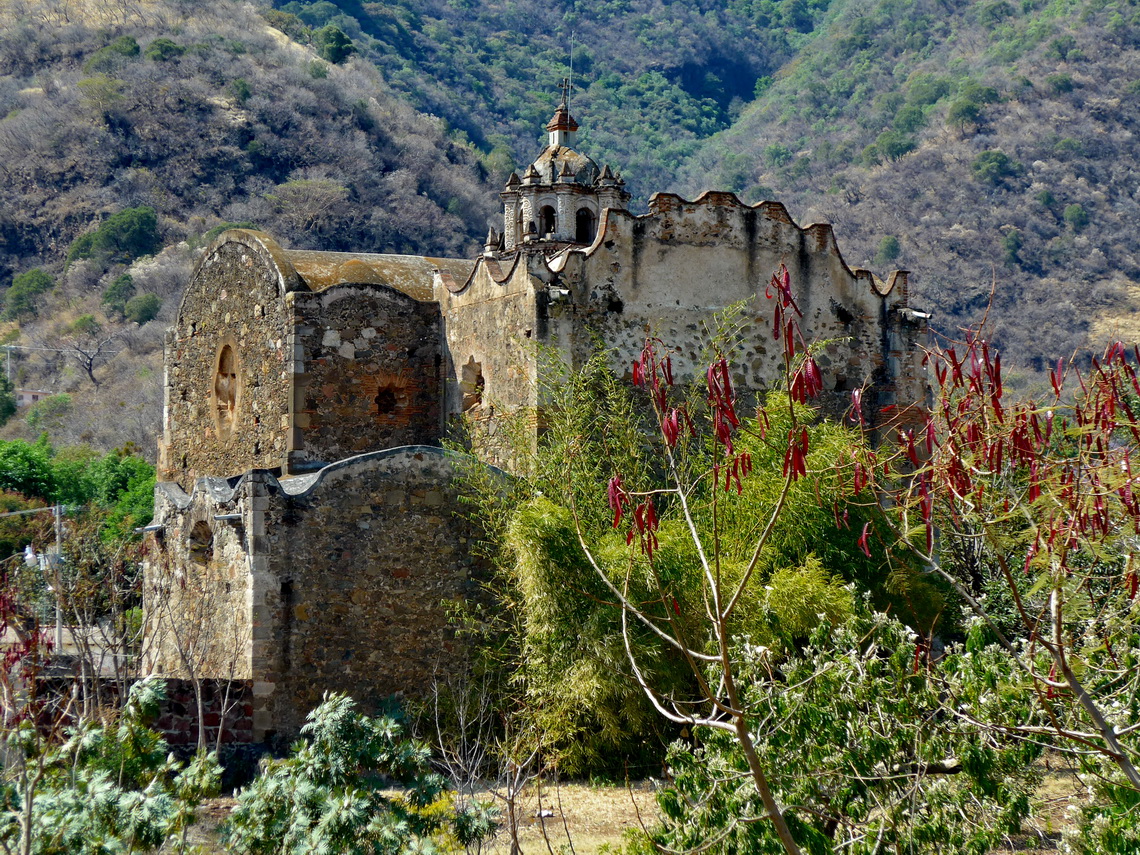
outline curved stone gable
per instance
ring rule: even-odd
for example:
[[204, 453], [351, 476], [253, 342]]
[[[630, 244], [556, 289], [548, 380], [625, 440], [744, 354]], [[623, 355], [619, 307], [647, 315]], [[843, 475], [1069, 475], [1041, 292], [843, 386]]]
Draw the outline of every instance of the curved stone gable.
[[248, 231], [225, 232], [210, 248], [186, 289], [173, 328], [167, 333], [163, 441], [160, 456], [160, 477], [187, 486], [201, 474], [236, 474], [250, 467], [279, 467], [289, 445], [288, 398], [293, 365], [289, 344], [290, 326], [284, 296], [301, 284], [279, 248], [269, 237]]

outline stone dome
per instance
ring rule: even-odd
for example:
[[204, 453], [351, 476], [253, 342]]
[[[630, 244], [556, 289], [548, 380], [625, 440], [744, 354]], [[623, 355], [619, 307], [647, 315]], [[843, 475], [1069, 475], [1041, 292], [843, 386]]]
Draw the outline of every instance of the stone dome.
[[532, 164], [542, 184], [553, 184], [570, 180], [585, 186], [592, 186], [600, 174], [600, 169], [594, 160], [564, 145], [547, 145]]

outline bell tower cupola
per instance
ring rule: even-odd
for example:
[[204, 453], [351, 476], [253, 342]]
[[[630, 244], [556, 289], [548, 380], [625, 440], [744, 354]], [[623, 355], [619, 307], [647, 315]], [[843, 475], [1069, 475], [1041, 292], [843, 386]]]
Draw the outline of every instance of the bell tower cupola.
[[503, 251], [512, 251], [525, 246], [548, 249], [576, 244], [587, 245], [593, 242], [603, 211], [607, 208], [625, 209], [630, 197], [620, 176], [607, 165], [602, 170], [591, 158], [574, 150], [578, 126], [569, 109], [570, 82], [564, 79], [560, 85], [563, 97], [546, 129], [549, 135], [547, 144], [520, 178], [513, 172], [500, 195], [504, 202]]

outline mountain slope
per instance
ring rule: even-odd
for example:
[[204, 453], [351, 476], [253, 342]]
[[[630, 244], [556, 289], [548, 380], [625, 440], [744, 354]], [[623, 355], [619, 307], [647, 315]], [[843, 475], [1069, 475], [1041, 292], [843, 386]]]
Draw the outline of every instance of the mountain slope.
[[926, 0], [837, 0], [819, 37], [782, 70], [773, 87], [747, 109], [732, 128], [707, 141], [683, 170], [682, 187], [690, 194], [711, 183], [730, 187], [748, 199], [779, 198], [803, 221], [819, 219], [834, 223], [850, 263], [911, 267], [917, 297], [935, 311], [941, 331], [953, 334], [959, 324], [979, 321], [996, 282], [990, 334], [1018, 361], [1038, 370], [1046, 363], [1093, 345], [1130, 313], [1126, 293], [1140, 277], [1140, 197], [1137, 192], [1135, 132], [1140, 125], [1140, 7], [1131, 3], [1078, 2], [974, 3]]

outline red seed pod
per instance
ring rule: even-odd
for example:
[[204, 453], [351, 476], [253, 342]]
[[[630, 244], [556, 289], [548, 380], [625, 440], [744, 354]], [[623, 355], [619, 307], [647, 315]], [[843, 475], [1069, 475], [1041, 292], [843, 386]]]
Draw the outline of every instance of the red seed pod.
[[859, 547], [868, 558], [872, 557], [868, 544], [869, 528], [870, 524], [869, 522], [864, 525], [861, 536], [859, 537], [858, 542]]

